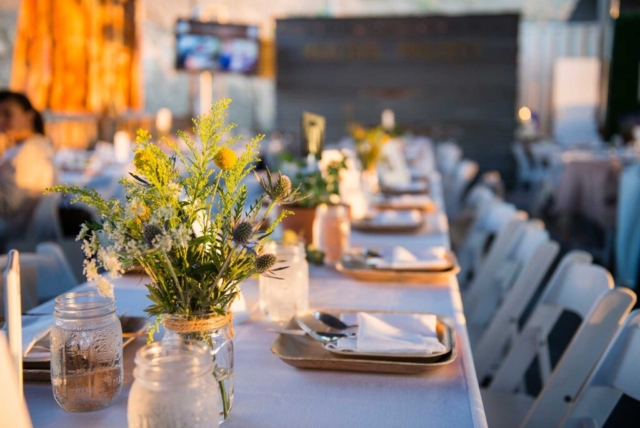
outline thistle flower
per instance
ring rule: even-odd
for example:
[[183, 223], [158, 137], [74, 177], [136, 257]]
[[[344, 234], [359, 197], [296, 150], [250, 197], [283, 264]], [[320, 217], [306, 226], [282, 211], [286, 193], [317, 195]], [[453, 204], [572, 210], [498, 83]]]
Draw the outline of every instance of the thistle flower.
[[237, 154], [231, 149], [226, 147], [221, 149], [220, 149], [214, 158], [214, 164], [222, 170], [227, 170], [233, 167], [236, 163], [238, 159]]
[[276, 263], [277, 259], [275, 255], [271, 254], [264, 254], [257, 257], [255, 261], [255, 267], [257, 272], [261, 274], [268, 272], [271, 267]]
[[148, 247], [152, 249], [154, 248], [154, 241], [156, 237], [160, 236], [163, 232], [161, 228], [156, 225], [152, 224], [146, 224], [143, 229], [143, 237]]
[[246, 245], [249, 241], [253, 233], [253, 226], [248, 222], [241, 222], [236, 226], [232, 232], [232, 236], [233, 240], [236, 244], [242, 245]]
[[291, 194], [292, 184], [290, 179], [287, 175], [280, 174], [277, 182], [274, 188], [274, 195], [276, 200], [284, 200]]
[[259, 183], [267, 195], [275, 202], [281, 204], [291, 204], [303, 199], [309, 195], [300, 196], [298, 188], [293, 189], [290, 178], [283, 174], [279, 175], [278, 179], [274, 181], [269, 169], [267, 167], [266, 174], [266, 178], [264, 179], [254, 172]]

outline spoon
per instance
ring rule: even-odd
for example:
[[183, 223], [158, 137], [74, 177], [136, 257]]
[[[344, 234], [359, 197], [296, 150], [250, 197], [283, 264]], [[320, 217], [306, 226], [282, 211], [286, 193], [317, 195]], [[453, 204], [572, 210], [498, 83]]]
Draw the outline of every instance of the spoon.
[[359, 327], [356, 325], [348, 325], [338, 318], [331, 314], [324, 312], [317, 311], [313, 311], [313, 315], [316, 319], [324, 324], [329, 327], [336, 330], [346, 330], [350, 328]]
[[342, 333], [322, 332], [316, 331], [311, 328], [304, 320], [296, 316], [295, 320], [300, 328], [308, 335], [312, 338], [322, 343], [326, 343], [333, 342], [339, 339], [352, 336], [349, 334]]

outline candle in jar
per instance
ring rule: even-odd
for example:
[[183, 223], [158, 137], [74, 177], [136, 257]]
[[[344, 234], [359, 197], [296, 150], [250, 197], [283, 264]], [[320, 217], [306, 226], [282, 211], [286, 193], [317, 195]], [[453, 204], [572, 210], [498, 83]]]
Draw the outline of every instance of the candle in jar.
[[386, 131], [390, 131], [394, 129], [395, 129], [395, 116], [394, 112], [390, 109], [384, 109], [381, 115], [381, 122], [382, 126]]
[[160, 134], [165, 134], [171, 131], [172, 125], [172, 112], [167, 108], [161, 108], [156, 115], [156, 129]]
[[[15, 250], [11, 250], [8, 255], [7, 263], [4, 275], [5, 291], [5, 313], [7, 321], [7, 329], [9, 344], [9, 348], [18, 373], [19, 388], [22, 390], [23, 383], [22, 366], [22, 341], [21, 300], [21, 291], [19, 261], [19, 253]], [[22, 401], [22, 394], [20, 397]]]
[[129, 134], [125, 131], [117, 131], [114, 136], [114, 150], [116, 161], [120, 163], [126, 163], [129, 159], [131, 148], [131, 142]]

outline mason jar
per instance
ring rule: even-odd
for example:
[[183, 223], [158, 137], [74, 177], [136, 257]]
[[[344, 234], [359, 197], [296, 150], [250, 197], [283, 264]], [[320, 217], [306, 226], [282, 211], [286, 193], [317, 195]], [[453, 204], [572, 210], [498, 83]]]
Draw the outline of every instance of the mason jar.
[[86, 412], [100, 409], [108, 406], [120, 395], [123, 379], [123, 367], [122, 363], [123, 345], [121, 322], [117, 316], [114, 298], [101, 296], [96, 290], [66, 293], [56, 298], [54, 310], [54, 322], [51, 332], [51, 377], [54, 396], [57, 402], [65, 411], [76, 412]]
[[265, 252], [272, 254], [280, 261], [275, 267], [288, 266], [283, 270], [274, 272], [275, 279], [262, 275], [259, 278], [260, 310], [267, 321], [282, 323], [290, 320], [297, 312], [307, 310], [309, 305], [309, 268], [306, 258], [306, 251], [302, 241], [290, 244], [272, 241], [265, 244]]
[[134, 379], [129, 396], [127, 414], [129, 428], [165, 427], [170, 428], [175, 427], [210, 428], [218, 425], [220, 409], [218, 387], [215, 378], [211, 375], [214, 367], [208, 346], [204, 343], [195, 341], [165, 340], [145, 346], [137, 351], [135, 359]]
[[343, 254], [349, 249], [350, 233], [350, 221], [347, 208], [343, 205], [333, 205], [321, 204], [317, 208], [314, 226], [314, 234], [315, 240], [314, 245], [319, 249], [325, 253], [325, 262], [329, 264], [334, 264], [338, 262]]
[[225, 315], [216, 314], [192, 315], [188, 316], [175, 314], [166, 315], [164, 319], [165, 334], [162, 341], [197, 341], [205, 344], [209, 352], [209, 358], [213, 364], [212, 369], [209, 373], [216, 383], [215, 394], [218, 403], [216, 407], [219, 412], [219, 423], [223, 422], [229, 417], [234, 401], [234, 345], [233, 341], [234, 333], [232, 312]]

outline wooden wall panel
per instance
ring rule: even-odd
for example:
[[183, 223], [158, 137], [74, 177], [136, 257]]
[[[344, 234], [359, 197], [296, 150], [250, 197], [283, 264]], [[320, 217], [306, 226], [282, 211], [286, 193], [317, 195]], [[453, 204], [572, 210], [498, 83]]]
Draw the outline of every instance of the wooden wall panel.
[[352, 112], [354, 120], [368, 124], [379, 124], [381, 110], [388, 108], [394, 109], [398, 123], [419, 130], [428, 130], [441, 136], [449, 135], [458, 139], [467, 156], [479, 161], [483, 169], [497, 169], [509, 174], [511, 167], [509, 148], [514, 136], [517, 87], [518, 15], [499, 15], [453, 16], [430, 16], [401, 18], [285, 19], [277, 21], [276, 37], [277, 51], [277, 128], [299, 134], [300, 111], [307, 110], [327, 116], [327, 139], [335, 141], [347, 132], [347, 112]]

